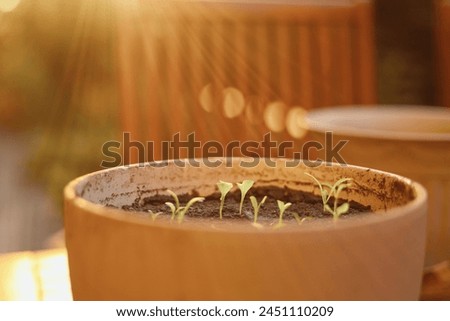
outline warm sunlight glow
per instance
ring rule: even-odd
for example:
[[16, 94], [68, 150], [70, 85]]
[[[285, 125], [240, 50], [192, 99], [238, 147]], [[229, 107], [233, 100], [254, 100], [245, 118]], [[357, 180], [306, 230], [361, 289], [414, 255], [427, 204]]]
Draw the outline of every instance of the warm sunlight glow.
[[53, 249], [34, 252], [22, 252], [0, 255], [0, 273], [1, 277], [0, 288], [0, 297], [4, 299], [11, 300], [72, 300], [67, 254], [66, 249]]
[[43, 289], [41, 290], [42, 294], [41, 300], [72, 300], [68, 264], [67, 255], [65, 250], [61, 250], [52, 250], [41, 252], [38, 263], [40, 274], [41, 282]]
[[32, 272], [34, 269], [34, 262], [31, 255], [25, 255], [26, 251], [24, 254], [20, 253], [16, 254], [10, 254], [2, 257], [0, 261], [2, 264], [2, 285], [0, 291], [7, 291], [2, 293], [2, 297], [5, 297], [9, 300], [38, 300], [38, 290], [35, 276]]
[[19, 4], [21, 0], [0, 0], [0, 11], [3, 12], [10, 12], [14, 10]]

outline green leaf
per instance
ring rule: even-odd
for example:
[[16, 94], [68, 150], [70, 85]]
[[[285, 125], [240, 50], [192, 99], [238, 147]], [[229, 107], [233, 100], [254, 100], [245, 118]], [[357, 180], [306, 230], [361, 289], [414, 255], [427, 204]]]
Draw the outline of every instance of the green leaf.
[[333, 185], [338, 186], [339, 186], [343, 184], [345, 182], [350, 182], [354, 179], [350, 178], [342, 178], [340, 179]]
[[283, 212], [293, 204], [289, 202], [287, 203], [282, 202], [284, 201], [277, 200], [277, 204], [280, 211], [280, 212], [285, 213]]
[[295, 213], [292, 213], [298, 225], [299, 225], [303, 222], [299, 215], [300, 214], [298, 214], [294, 212]]
[[286, 209], [290, 207], [293, 204], [289, 202], [285, 204], [283, 201], [277, 200], [277, 204], [280, 212], [279, 219], [279, 223], [277, 224], [282, 224], [282, 221], [283, 215]]
[[334, 216], [334, 212], [328, 204], [325, 204], [324, 209]]
[[171, 219], [173, 220], [175, 216], [177, 210], [174, 204], [170, 202], [165, 202], [165, 206], [166, 205], [170, 208], [172, 215], [171, 214]]
[[180, 203], [177, 195], [172, 191], [168, 189], [166, 191], [174, 198], [175, 202], [175, 207], [178, 211], [179, 206], [180, 208]]
[[226, 194], [232, 189], [233, 185], [233, 184], [228, 182], [222, 181], [221, 180], [216, 184], [221, 194], [221, 200], [225, 198]]
[[222, 181], [220, 180], [217, 184], [219, 190], [221, 194], [220, 201], [219, 216], [221, 220], [222, 218], [222, 214], [223, 210], [224, 202], [226, 195], [231, 189], [233, 185], [233, 184], [228, 182]]
[[258, 205], [256, 198], [254, 196], [250, 196], [250, 200], [253, 208], [255, 209], [259, 206]]
[[[320, 196], [321, 194], [323, 204], [325, 210], [325, 206], [331, 196], [331, 192], [330, 195], [324, 188], [321, 182], [316, 178], [312, 175], [308, 173], [306, 173], [304, 174], [312, 178], [318, 186], [320, 190]], [[331, 189], [331, 186], [327, 183], [325, 183], [323, 184]]]
[[336, 196], [337, 191], [341, 186], [345, 186], [340, 189], [341, 191], [345, 188], [346, 188], [351, 185], [351, 183], [347, 184], [345, 184], [343, 183], [350, 181], [350, 182], [354, 179], [350, 178], [341, 178], [343, 179], [339, 179], [333, 186], [330, 191], [330, 195], [334, 195]]
[[325, 205], [328, 201], [331, 195], [328, 194], [328, 191], [324, 190], [321, 190], [321, 194], [323, 205]]
[[254, 196], [250, 196], [250, 200], [252, 205], [254, 209], [254, 223], [256, 223], [260, 207], [263, 205], [267, 198], [267, 196], [264, 196], [262, 200], [259, 204]]
[[241, 197], [239, 209], [239, 213], [241, 216], [243, 204], [245, 197], [247, 193], [250, 189], [253, 186], [254, 182], [253, 180], [245, 180], [241, 183], [237, 183], [237, 185], [241, 192]]
[[154, 213], [152, 210], [148, 210], [150, 216], [153, 222], [154, 221], [155, 221], [157, 217], [161, 214], [163, 213], [161, 212]]
[[217, 183], [218, 188], [221, 194], [220, 201], [219, 215], [220, 219], [222, 219], [222, 215], [224, 203], [226, 195], [232, 188], [233, 184], [228, 182], [222, 181], [220, 179], [219, 183]]
[[325, 187], [330, 188], [328, 189], [332, 189], [333, 185], [332, 187], [332, 184], [326, 182], [322, 182], [322, 186]]
[[342, 190], [343, 190], [349, 187], [351, 185], [347, 184], [343, 184], [339, 186], [336, 190], [335, 194], [335, 198], [339, 198], [338, 197]]
[[253, 186], [254, 182], [253, 180], [245, 180], [241, 183], [237, 183], [238, 187], [244, 195], [249, 191], [252, 186]]
[[185, 215], [189, 209], [194, 203], [199, 202], [203, 202], [205, 198], [203, 197], [194, 197], [187, 203], [185, 207], [181, 207], [179, 210], [178, 217], [178, 221], [180, 224], [183, 220]]
[[267, 198], [267, 196], [264, 196], [262, 200], [259, 205], [260, 206], [265, 203], [265, 202]]
[[348, 202], [341, 204], [336, 210], [336, 211], [335, 215], [338, 217], [343, 214], [347, 213], [350, 207]]

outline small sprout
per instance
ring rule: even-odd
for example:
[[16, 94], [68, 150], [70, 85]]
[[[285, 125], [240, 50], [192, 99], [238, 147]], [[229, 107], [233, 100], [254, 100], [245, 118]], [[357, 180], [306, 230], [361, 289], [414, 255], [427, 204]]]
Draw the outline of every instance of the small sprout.
[[169, 207], [171, 211], [171, 220], [173, 220], [178, 210], [174, 204], [170, 202], [165, 202], [165, 205], [169, 206]]
[[298, 213], [293, 212], [295, 213], [292, 213], [298, 225], [300, 225], [307, 220], [313, 219], [313, 217], [308, 216], [301, 218]]
[[323, 209], [325, 212], [326, 208], [325, 208], [326, 206], [328, 201], [331, 196], [329, 192], [326, 190], [325, 190], [324, 186], [328, 187], [331, 191], [332, 186], [326, 183], [322, 183], [312, 175], [308, 173], [304, 173], [308, 176], [312, 178], [319, 187], [320, 192], [323, 204]]
[[275, 225], [275, 228], [279, 228], [283, 226], [284, 225], [282, 221], [283, 219], [283, 215], [286, 209], [290, 207], [293, 204], [291, 203], [284, 203], [283, 201], [277, 200], [277, 204], [280, 212], [279, 220], [278, 224]]
[[222, 214], [224, 203], [225, 198], [227, 194], [231, 189], [233, 185], [232, 183], [221, 181], [218, 182], [220, 183], [217, 183], [218, 188], [221, 194], [220, 201], [220, 209], [219, 211], [220, 219], [222, 219]]
[[[352, 178], [343, 178], [336, 181], [333, 185], [326, 183], [322, 183], [319, 181], [312, 175], [308, 173], [304, 173], [313, 179], [319, 187], [322, 199], [323, 205], [323, 210], [333, 215], [334, 220], [337, 220], [340, 216], [348, 211], [350, 207], [348, 201], [338, 206], [339, 195], [343, 190], [351, 185]], [[334, 202], [332, 209], [328, 203], [331, 197], [334, 197]], [[324, 189], [328, 188], [329, 190]]]
[[181, 223], [184, 218], [185, 215], [188, 210], [194, 203], [199, 202], [201, 202], [205, 199], [202, 197], [195, 197], [190, 200], [184, 207], [180, 207], [180, 203], [178, 197], [173, 191], [169, 190], [166, 191], [174, 198], [175, 202], [175, 204], [171, 202], [165, 202], [165, 206], [166, 205], [170, 208], [171, 212], [171, 220], [172, 220], [177, 216], [179, 222]]
[[253, 196], [250, 196], [250, 200], [254, 210], [254, 221], [253, 223], [254, 225], [257, 224], [257, 220], [259, 211], [261, 206], [263, 205], [267, 198], [267, 196], [264, 196], [264, 197], [258, 205], [257, 199]]
[[165, 205], [169, 206], [172, 215], [171, 216], [171, 220], [173, 220], [178, 212], [180, 208], [180, 203], [177, 195], [172, 191], [168, 189], [166, 191], [172, 196], [175, 201], [175, 204], [171, 202], [165, 202]]
[[241, 183], [237, 183], [239, 190], [240, 188], [241, 193], [241, 197], [239, 211], [239, 215], [243, 214], [242, 213], [242, 209], [244, 200], [247, 193], [250, 189], [253, 186], [254, 182], [253, 180], [245, 180]]
[[292, 213], [298, 225], [301, 225], [303, 223], [303, 219], [298, 215], [300, 214], [293, 212], [295, 213]]
[[339, 195], [343, 189], [347, 188], [351, 184], [345, 184], [345, 182], [351, 180], [347, 178], [344, 182], [343, 179], [338, 181], [335, 185], [333, 185], [334, 196], [334, 200], [333, 209], [331, 209], [327, 204], [327, 211], [332, 214], [335, 220], [337, 220], [342, 214], [347, 213], [350, 207], [349, 203], [345, 202], [338, 206], [338, 203]]
[[155, 221], [157, 217], [161, 214], [163, 213], [161, 212], [154, 213], [152, 210], [148, 210], [149, 213], [152, 220], [153, 221]]
[[188, 210], [194, 203], [198, 202], [202, 202], [206, 199], [203, 197], [194, 197], [185, 205], [187, 206], [181, 207], [179, 209], [177, 218], [179, 223], [181, 223], [183, 220], [185, 215]]
[[180, 203], [177, 195], [172, 191], [168, 189], [166, 191], [174, 198], [175, 202], [175, 207], [177, 210], [180, 206]]

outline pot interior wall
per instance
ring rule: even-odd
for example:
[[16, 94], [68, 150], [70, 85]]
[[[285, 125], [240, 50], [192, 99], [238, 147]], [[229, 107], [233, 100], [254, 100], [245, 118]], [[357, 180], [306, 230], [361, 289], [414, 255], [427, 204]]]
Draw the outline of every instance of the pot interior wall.
[[201, 195], [207, 196], [217, 191], [216, 183], [220, 180], [236, 183], [246, 179], [251, 179], [255, 181], [255, 186], [267, 186], [271, 185], [309, 192], [319, 195], [319, 189], [304, 172], [312, 173], [319, 181], [333, 182], [343, 177], [351, 177], [354, 183], [347, 191], [342, 192], [342, 197], [366, 205], [370, 205], [373, 211], [384, 210], [405, 204], [414, 198], [415, 193], [413, 188], [409, 185], [410, 181], [394, 175], [385, 175], [377, 171], [362, 168], [325, 164], [315, 168], [309, 167], [302, 163], [289, 167], [290, 161], [278, 159], [272, 166], [265, 163], [271, 160], [260, 160], [257, 164], [247, 167], [240, 166], [252, 163], [254, 159], [235, 159], [227, 165], [225, 161], [218, 160], [218, 167], [209, 167], [202, 163], [195, 169], [185, 161], [183, 167], [172, 162], [167, 166], [156, 168], [150, 165], [119, 168], [95, 173], [82, 179], [76, 187], [76, 195], [96, 204], [121, 207], [157, 194], [166, 194], [166, 189], [172, 189], [176, 194], [192, 193], [193, 189]]

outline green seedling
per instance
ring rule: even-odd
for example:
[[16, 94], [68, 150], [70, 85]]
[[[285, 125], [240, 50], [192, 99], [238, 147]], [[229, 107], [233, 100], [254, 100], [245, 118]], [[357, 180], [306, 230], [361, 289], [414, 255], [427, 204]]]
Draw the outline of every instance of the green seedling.
[[[325, 208], [331, 214], [332, 214], [335, 220], [339, 218], [341, 214], [347, 213], [350, 207], [349, 203], [345, 202], [338, 206], [338, 201], [339, 195], [343, 189], [347, 188], [350, 184], [341, 183], [341, 184], [337, 186], [334, 190], [334, 200], [333, 209], [327, 204]], [[335, 188], [336, 184], [332, 186]]]
[[237, 185], [241, 192], [241, 197], [239, 209], [239, 215], [243, 214], [242, 213], [242, 209], [244, 200], [247, 193], [250, 189], [253, 186], [254, 182], [253, 180], [245, 180], [241, 183], [237, 183]]
[[284, 201], [277, 200], [277, 204], [280, 212], [279, 221], [275, 226], [275, 228], [279, 228], [283, 226], [284, 225], [283, 220], [283, 215], [286, 209], [290, 207], [293, 204], [289, 202], [287, 203], [282, 202]]
[[303, 219], [298, 215], [300, 214], [293, 212], [295, 213], [292, 213], [298, 225], [301, 225], [303, 223]]
[[177, 212], [177, 209], [173, 203], [169, 202], [165, 202], [165, 205], [169, 206], [169, 207], [171, 211], [171, 220], [173, 220], [174, 219]]
[[180, 224], [184, 218], [185, 215], [188, 210], [194, 203], [199, 202], [201, 202], [205, 199], [202, 197], [195, 197], [190, 200], [184, 207], [180, 206], [180, 203], [178, 197], [173, 191], [169, 190], [166, 191], [174, 198], [175, 204], [171, 202], [166, 202], [165, 205], [166, 205], [170, 208], [171, 212], [171, 220], [173, 220], [176, 216]]
[[308, 216], [301, 218], [299, 214], [294, 212], [294, 213], [291, 214], [294, 216], [294, 217], [298, 225], [300, 225], [307, 220], [312, 219], [314, 218]]
[[[319, 187], [322, 200], [323, 204], [323, 208], [324, 212], [328, 212], [333, 215], [333, 219], [337, 220], [340, 216], [348, 211], [350, 207], [348, 201], [338, 206], [339, 195], [343, 190], [351, 185], [352, 178], [342, 178], [337, 181], [332, 185], [328, 183], [321, 182], [312, 175], [308, 173], [304, 173], [308, 176], [312, 178]], [[332, 196], [334, 200], [333, 208], [330, 207], [328, 203]]]
[[328, 201], [331, 196], [327, 190], [323, 187], [325, 186], [329, 188], [331, 191], [331, 185], [327, 183], [322, 183], [312, 175], [308, 173], [306, 173], [304, 174], [312, 178], [319, 187], [322, 200], [323, 204], [323, 211], [326, 211], [325, 207]]
[[168, 193], [174, 198], [175, 202], [175, 204], [171, 202], [165, 202], [165, 205], [169, 206], [170, 209], [172, 214], [171, 216], [171, 220], [173, 220], [178, 212], [180, 207], [180, 203], [177, 195], [172, 191], [168, 189], [167, 188], [167, 193]]
[[183, 220], [185, 215], [188, 210], [194, 203], [199, 202], [203, 202], [205, 198], [203, 197], [195, 197], [188, 201], [188, 202], [185, 207], [180, 207], [178, 212], [177, 219], [180, 224]]
[[233, 186], [233, 184], [228, 182], [225, 182], [220, 180], [219, 183], [217, 183], [218, 188], [221, 194], [220, 201], [220, 208], [219, 213], [220, 219], [222, 219], [222, 215], [225, 198], [227, 194], [231, 189]]
[[257, 223], [258, 214], [261, 207], [263, 205], [267, 198], [267, 196], [264, 196], [264, 197], [258, 205], [257, 199], [253, 196], [250, 196], [250, 200], [254, 210], [254, 218], [253, 225], [257, 227], [261, 227], [261, 225]]
[[152, 210], [148, 210], [149, 213], [152, 220], [153, 221], [155, 221], [157, 217], [161, 214], [163, 213], [161, 212], [154, 213]]

